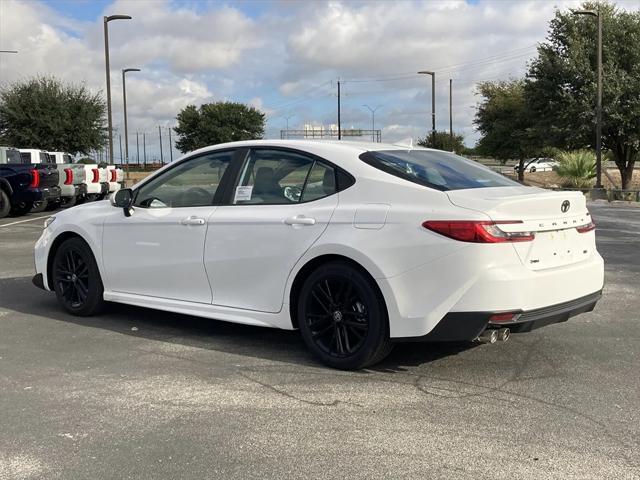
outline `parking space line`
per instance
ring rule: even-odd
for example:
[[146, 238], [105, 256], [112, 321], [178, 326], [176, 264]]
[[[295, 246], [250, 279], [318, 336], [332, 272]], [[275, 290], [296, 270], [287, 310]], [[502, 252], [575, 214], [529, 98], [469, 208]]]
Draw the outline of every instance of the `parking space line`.
[[24, 220], [14, 222], [6, 224], [0, 225], [0, 228], [14, 225], [32, 221], [39, 220], [43, 220], [50, 217], [52, 215], [46, 215], [48, 216], [44, 216], [36, 217]]

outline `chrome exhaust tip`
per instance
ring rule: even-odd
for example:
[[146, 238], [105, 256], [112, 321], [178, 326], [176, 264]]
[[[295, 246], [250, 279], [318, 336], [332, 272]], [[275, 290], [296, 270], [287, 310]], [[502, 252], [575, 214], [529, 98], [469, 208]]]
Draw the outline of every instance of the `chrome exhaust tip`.
[[495, 343], [498, 339], [498, 330], [494, 329], [487, 329], [478, 336], [477, 341], [480, 343], [487, 344], [491, 344]]
[[501, 328], [497, 330], [497, 334], [498, 340], [502, 342], [506, 342], [510, 337], [510, 329], [508, 328]]

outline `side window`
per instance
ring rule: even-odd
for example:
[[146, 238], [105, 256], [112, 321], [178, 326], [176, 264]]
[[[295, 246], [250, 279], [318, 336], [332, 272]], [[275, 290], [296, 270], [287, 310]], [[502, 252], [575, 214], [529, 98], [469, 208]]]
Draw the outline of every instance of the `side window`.
[[213, 204], [214, 197], [218, 189], [224, 174], [232, 160], [235, 151], [227, 151], [208, 154], [185, 161], [142, 186], [137, 190], [135, 205], [146, 208], [168, 208], [208, 206]]
[[242, 172], [239, 183], [235, 190], [233, 204], [284, 204], [299, 203], [305, 182], [314, 163], [313, 159], [297, 153], [275, 150], [260, 149], [252, 151], [249, 159], [246, 163]]
[[319, 162], [315, 162], [308, 177], [302, 196], [301, 202], [306, 202], [316, 200], [332, 194], [336, 192], [336, 174], [334, 168]]

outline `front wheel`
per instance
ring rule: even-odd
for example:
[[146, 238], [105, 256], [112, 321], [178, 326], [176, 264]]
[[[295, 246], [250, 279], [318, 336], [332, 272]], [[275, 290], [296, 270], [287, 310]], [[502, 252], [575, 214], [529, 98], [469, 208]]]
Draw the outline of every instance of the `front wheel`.
[[65, 241], [57, 250], [53, 262], [53, 286], [59, 302], [69, 313], [80, 316], [88, 316], [99, 312], [104, 307], [103, 292], [103, 286], [96, 262], [90, 247], [81, 238], [72, 238]]
[[374, 281], [359, 270], [344, 262], [331, 262], [315, 270], [305, 281], [300, 291], [297, 312], [298, 323], [303, 338], [308, 348], [324, 363], [332, 367], [342, 369], [358, 369], [367, 367], [380, 361], [390, 353], [392, 346], [389, 336], [388, 318], [383, 299]]

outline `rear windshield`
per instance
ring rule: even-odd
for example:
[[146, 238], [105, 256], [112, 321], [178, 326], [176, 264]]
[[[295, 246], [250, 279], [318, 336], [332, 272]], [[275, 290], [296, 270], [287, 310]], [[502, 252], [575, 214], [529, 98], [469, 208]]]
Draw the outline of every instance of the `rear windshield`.
[[14, 149], [7, 149], [6, 152], [7, 159], [7, 163], [12, 164], [20, 164], [22, 163], [22, 159], [21, 155], [19, 151]]
[[512, 186], [518, 186], [518, 183], [478, 163], [448, 152], [424, 150], [389, 150], [387, 151], [371, 151], [363, 153], [360, 157], [364, 162], [390, 174], [412, 182], [442, 191], [489, 187]]

